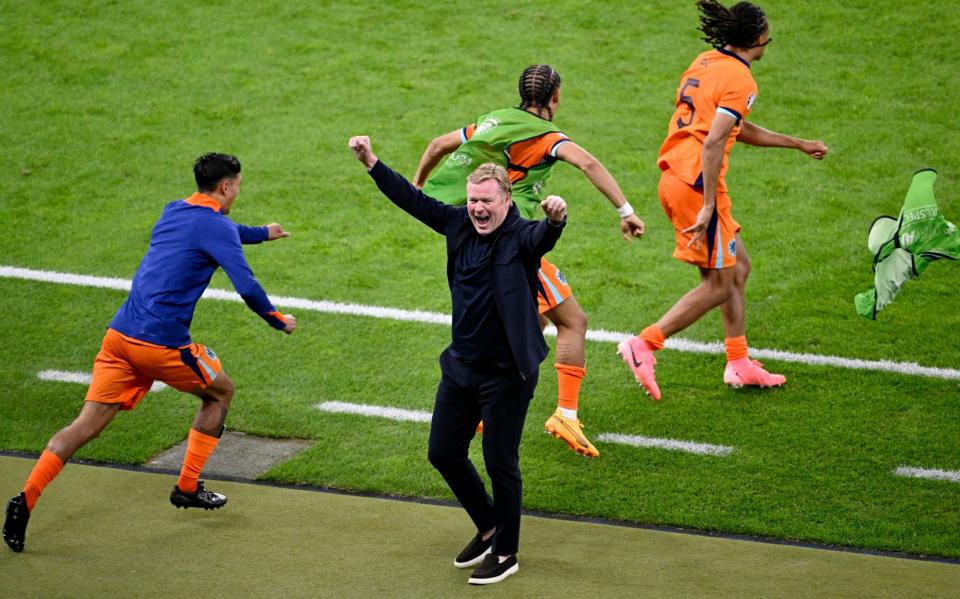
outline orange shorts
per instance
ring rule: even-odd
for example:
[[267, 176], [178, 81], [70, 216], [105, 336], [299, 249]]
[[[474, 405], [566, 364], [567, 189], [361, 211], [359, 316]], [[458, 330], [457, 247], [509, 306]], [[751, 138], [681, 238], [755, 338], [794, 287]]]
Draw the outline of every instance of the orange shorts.
[[538, 271], [538, 302], [539, 314], [542, 314], [558, 305], [571, 296], [572, 291], [562, 274], [556, 266], [541, 257], [541, 265]]
[[85, 400], [103, 403], [121, 403], [121, 410], [132, 410], [148, 391], [155, 380], [159, 380], [181, 391], [189, 392], [204, 388], [214, 381], [223, 370], [220, 360], [213, 351], [200, 344], [195, 343], [179, 348], [170, 348], [134, 339], [108, 328], [94, 363], [92, 380]]
[[673, 256], [679, 260], [707, 269], [718, 269], [732, 267], [736, 262], [736, 246], [735, 237], [742, 227], [733, 219], [731, 212], [731, 202], [728, 194], [724, 191], [717, 191], [716, 209], [705, 234], [698, 246], [686, 247], [693, 235], [680, 232], [693, 225], [703, 204], [703, 191], [688, 184], [676, 177], [670, 170], [662, 171], [658, 189], [660, 201], [664, 212], [673, 224], [676, 243]]

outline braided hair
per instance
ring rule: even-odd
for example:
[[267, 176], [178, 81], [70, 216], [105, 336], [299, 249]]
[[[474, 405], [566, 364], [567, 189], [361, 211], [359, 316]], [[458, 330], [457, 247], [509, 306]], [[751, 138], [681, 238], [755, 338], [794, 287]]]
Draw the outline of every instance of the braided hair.
[[705, 34], [703, 40], [716, 48], [721, 48], [726, 45], [741, 48], [750, 48], [754, 43], [768, 28], [767, 17], [761, 8], [748, 2], [740, 2], [728, 9], [721, 5], [715, 0], [698, 0], [697, 5], [701, 14], [699, 30]]
[[559, 74], [551, 66], [544, 64], [530, 65], [524, 70], [519, 79], [518, 89], [521, 100], [520, 109], [525, 110], [530, 107], [536, 108], [538, 116], [541, 109], [547, 112], [548, 120], [552, 120], [553, 114], [549, 104], [553, 95], [560, 86], [561, 80]]

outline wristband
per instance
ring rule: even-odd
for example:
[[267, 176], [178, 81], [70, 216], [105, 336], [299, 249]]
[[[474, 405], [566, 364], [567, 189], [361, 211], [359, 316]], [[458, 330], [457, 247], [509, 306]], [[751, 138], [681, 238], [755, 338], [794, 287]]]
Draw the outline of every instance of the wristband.
[[625, 202], [624, 204], [617, 208], [617, 210], [621, 218], [625, 218], [635, 213], [632, 207], [629, 202]]

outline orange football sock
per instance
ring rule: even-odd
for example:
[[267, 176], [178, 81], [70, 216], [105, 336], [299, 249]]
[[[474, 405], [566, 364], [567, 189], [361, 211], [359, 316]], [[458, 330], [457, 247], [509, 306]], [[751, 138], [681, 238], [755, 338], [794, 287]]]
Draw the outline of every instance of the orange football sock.
[[652, 324], [642, 331], [639, 336], [643, 340], [650, 346], [651, 350], [656, 351], [663, 348], [665, 341], [665, 337], [661, 329], [656, 324]]
[[582, 381], [585, 376], [585, 367], [581, 367], [563, 364], [555, 362], [554, 366], [557, 371], [558, 379], [558, 407], [573, 410], [577, 410], [578, 406], [579, 392]]
[[177, 486], [186, 493], [196, 492], [198, 479], [207, 460], [213, 452], [218, 444], [219, 438], [207, 435], [191, 428], [189, 433], [186, 453]]
[[32, 510], [45, 487], [60, 473], [63, 468], [64, 464], [60, 457], [51, 451], [45, 450], [41, 455], [28, 478], [23, 488], [26, 499], [28, 510]]
[[729, 338], [725, 338], [725, 345], [727, 358], [728, 362], [749, 357], [748, 356], [748, 348], [746, 338], [745, 336], [738, 336], [740, 337]]

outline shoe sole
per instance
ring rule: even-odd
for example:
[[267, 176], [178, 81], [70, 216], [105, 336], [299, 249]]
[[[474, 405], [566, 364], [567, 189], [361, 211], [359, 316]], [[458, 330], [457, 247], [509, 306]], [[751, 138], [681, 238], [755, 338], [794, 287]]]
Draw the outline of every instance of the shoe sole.
[[753, 387], [757, 387], [762, 389], [771, 388], [777, 388], [781, 387], [785, 384], [783, 383], [772, 385], [748, 385], [741, 383], [726, 383], [730, 388], [735, 389], [739, 389], [750, 386]]
[[19, 553], [23, 551], [24, 547], [24, 539], [15, 539], [9, 538], [6, 534], [2, 537], [4, 541], [13, 552]]
[[486, 555], [490, 553], [492, 549], [492, 547], [486, 550], [480, 555], [473, 559], [467, 562], [457, 562], [455, 559], [453, 563], [456, 568], [460, 569], [464, 569], [469, 567], [474, 566], [482, 562]]
[[200, 508], [207, 510], [214, 510], [219, 509], [225, 505], [225, 503], [221, 505], [217, 506], [208, 506], [186, 505], [177, 504], [171, 502], [177, 509]]
[[562, 441], [573, 451], [580, 456], [590, 459], [592, 459], [600, 456], [598, 451], [597, 454], [590, 454], [587, 450], [583, 449], [578, 445], [571, 444], [568, 440], [558, 433], [545, 427], [544, 429], [544, 433], [549, 435]]
[[519, 564], [515, 564], [501, 574], [495, 577], [482, 579], [469, 578], [468, 580], [469, 584], [480, 585], [493, 584], [501, 581], [519, 570]]

